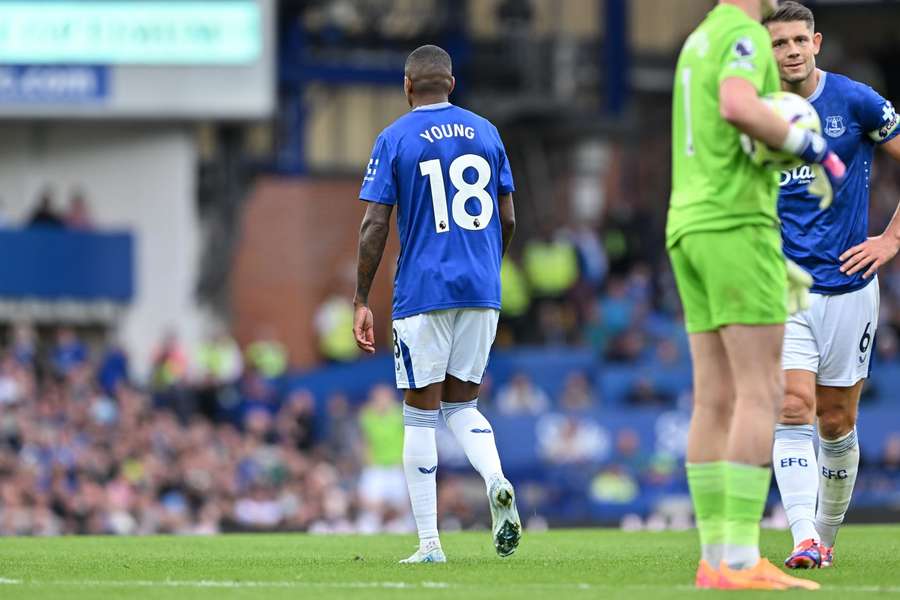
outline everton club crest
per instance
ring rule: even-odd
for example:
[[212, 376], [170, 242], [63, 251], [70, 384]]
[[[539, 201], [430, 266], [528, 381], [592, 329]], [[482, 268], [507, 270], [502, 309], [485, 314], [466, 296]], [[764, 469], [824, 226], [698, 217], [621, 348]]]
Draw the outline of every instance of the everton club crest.
[[825, 120], [825, 133], [830, 137], [837, 138], [844, 134], [846, 130], [842, 116], [827, 116]]

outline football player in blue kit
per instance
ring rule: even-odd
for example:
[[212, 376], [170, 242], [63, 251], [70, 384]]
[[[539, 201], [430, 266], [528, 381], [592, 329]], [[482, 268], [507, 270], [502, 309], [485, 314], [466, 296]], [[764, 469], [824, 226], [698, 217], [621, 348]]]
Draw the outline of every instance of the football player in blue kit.
[[[828, 210], [819, 210], [818, 199], [809, 195], [808, 187], [814, 175], [808, 164], [781, 174], [779, 204], [784, 254], [814, 276], [809, 309], [791, 316], [786, 325], [782, 362], [785, 373], [785, 399], [775, 434], [772, 462], [795, 546], [785, 563], [789, 568], [815, 568], [832, 566], [835, 536], [847, 510], [857, 474], [859, 451], [856, 431], [857, 411], [863, 381], [868, 375], [879, 310], [878, 268], [894, 257], [900, 247], [900, 211], [896, 212], [883, 234], [868, 238], [869, 181], [874, 149], [879, 146], [900, 162], [900, 129], [895, 108], [870, 87], [846, 77], [816, 68], [815, 58], [821, 46], [822, 34], [815, 31], [813, 12], [797, 2], [788, 1], [763, 22], [770, 31], [783, 89], [807, 98], [819, 113], [824, 136], [847, 166], [847, 175]], [[819, 451], [816, 456], [813, 443], [814, 423], [818, 421]]]
[[375, 350], [373, 315], [368, 306], [369, 291], [384, 250], [392, 210], [395, 205], [401, 247], [394, 283], [393, 312], [393, 347], [397, 387], [405, 390], [403, 466], [420, 542], [418, 550], [402, 563], [446, 562], [437, 531], [436, 471], [438, 462], [435, 431], [440, 412], [472, 464], [485, 481], [493, 522], [492, 532], [495, 549], [501, 557], [514, 553], [522, 533], [513, 487], [503, 474], [491, 425], [477, 408], [479, 388], [496, 331], [501, 300], [500, 263], [514, 233], [513, 181], [505, 150], [497, 129], [487, 120], [448, 101], [455, 84], [450, 56], [438, 46], [425, 45], [410, 53], [405, 65], [404, 89], [411, 111], [383, 130], [376, 139], [359, 197], [368, 204], [360, 231], [354, 333], [358, 347], [372, 354]]

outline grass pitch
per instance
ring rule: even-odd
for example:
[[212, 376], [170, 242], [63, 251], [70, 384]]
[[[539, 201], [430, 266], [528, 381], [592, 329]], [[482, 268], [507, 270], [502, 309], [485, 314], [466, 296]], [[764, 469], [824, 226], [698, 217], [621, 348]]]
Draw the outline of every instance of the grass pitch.
[[[409, 555], [416, 548], [413, 536], [226, 535], [213, 537], [135, 537], [0, 538], [0, 600], [60, 598], [66, 600], [122, 598], [133, 599], [260, 599], [271, 600], [306, 598], [347, 599], [525, 599], [558, 600], [597, 598], [714, 598], [735, 593], [693, 590], [692, 585], [698, 547], [695, 532], [627, 533], [614, 530], [563, 530], [526, 534], [518, 552], [507, 560], [495, 557], [488, 532], [442, 535], [448, 565], [398, 565], [396, 561]], [[880, 595], [900, 599], [900, 527], [856, 527], [842, 528], [834, 569], [803, 573], [823, 583], [819, 598], [842, 598]], [[782, 560], [791, 542], [787, 532], [763, 532], [764, 551], [774, 562]], [[804, 597], [813, 592], [778, 592], [779, 597]], [[740, 591], [741, 599], [763, 595]]]

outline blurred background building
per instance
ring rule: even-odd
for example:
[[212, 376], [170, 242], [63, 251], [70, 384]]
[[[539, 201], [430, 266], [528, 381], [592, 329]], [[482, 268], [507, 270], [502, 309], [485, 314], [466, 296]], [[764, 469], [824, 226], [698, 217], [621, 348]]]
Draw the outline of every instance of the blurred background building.
[[[606, 523], [632, 527], [686, 527], [692, 519], [681, 465], [691, 400], [690, 366], [679, 301], [664, 250], [663, 231], [669, 188], [669, 119], [674, 61], [682, 41], [714, 3], [710, 0], [305, 0], [58, 1], [51, 12], [39, 2], [0, 1], [0, 534], [211, 532], [230, 530], [409, 531], [411, 525], [400, 463], [402, 425], [389, 350], [392, 259], [384, 260], [372, 297], [382, 355], [361, 359], [350, 334], [357, 234], [364, 207], [356, 198], [376, 133], [406, 110], [401, 71], [407, 53], [422, 43], [438, 43], [452, 54], [458, 86], [451, 100], [491, 118], [504, 137], [517, 185], [517, 235], [503, 268], [504, 303], [500, 329], [480, 400], [492, 421], [507, 475], [518, 484], [527, 527]], [[900, 261], [881, 271], [882, 309], [873, 376], [866, 388], [859, 422], [863, 460], [850, 520], [897, 520], [900, 511]], [[819, 65], [867, 82], [891, 99], [900, 99], [896, 1], [823, 0], [810, 3], [826, 40]], [[482, 486], [445, 430], [440, 434], [439, 511], [444, 529], [485, 527], [489, 522]], [[881, 231], [900, 199], [900, 167], [879, 157], [872, 173], [871, 229]]]

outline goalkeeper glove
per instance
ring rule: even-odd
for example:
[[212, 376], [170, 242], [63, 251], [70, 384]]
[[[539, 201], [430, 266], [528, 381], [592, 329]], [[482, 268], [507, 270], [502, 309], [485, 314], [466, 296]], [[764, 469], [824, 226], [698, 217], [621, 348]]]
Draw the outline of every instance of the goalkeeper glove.
[[791, 125], [789, 133], [783, 145], [783, 150], [792, 153], [813, 166], [813, 173], [815, 177], [808, 190], [811, 194], [820, 197], [819, 209], [824, 209], [829, 207], [834, 197], [834, 193], [843, 182], [846, 172], [846, 167], [840, 158], [829, 148], [826, 140], [820, 134]]
[[785, 259], [786, 263], [787, 279], [787, 308], [789, 314], [794, 314], [805, 310], [809, 308], [809, 290], [813, 283], [813, 279], [810, 274], [795, 263], [789, 259]]

